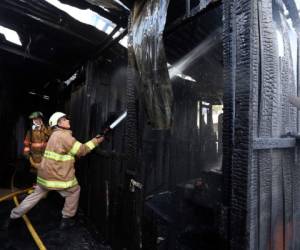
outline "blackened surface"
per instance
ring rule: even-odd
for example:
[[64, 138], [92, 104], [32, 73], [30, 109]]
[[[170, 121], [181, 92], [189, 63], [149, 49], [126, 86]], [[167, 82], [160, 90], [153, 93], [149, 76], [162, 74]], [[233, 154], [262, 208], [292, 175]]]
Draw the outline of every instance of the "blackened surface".
[[[84, 211], [103, 234], [107, 241], [113, 242], [113, 249], [119, 249], [122, 245], [123, 234], [120, 226], [122, 217], [122, 193], [124, 186], [124, 171], [121, 153], [125, 154], [124, 145], [124, 136], [125, 122], [122, 122], [113, 132], [109, 139], [100, 146], [94, 150], [92, 154], [77, 162], [77, 174], [82, 188], [80, 204]], [[117, 116], [126, 110], [127, 63], [126, 59], [111, 62], [100, 57], [97, 61], [89, 62], [86, 66], [86, 80], [73, 88], [66, 110], [69, 110], [71, 115], [71, 124], [75, 137], [83, 142], [87, 141], [92, 137], [100, 133], [107, 120], [112, 116]]]
[[[226, 144], [223, 148], [224, 152], [224, 158], [223, 165], [224, 169], [225, 199], [225, 204], [230, 204], [230, 213], [228, 218], [230, 235], [228, 236], [230, 241], [230, 249], [237, 249], [246, 248], [248, 240], [246, 222], [247, 214], [248, 168], [249, 154], [248, 156], [249, 131], [250, 75], [250, 27], [251, 5], [251, 1], [224, 1], [224, 8], [225, 23], [224, 30], [224, 51], [225, 81], [224, 106], [225, 104], [224, 119], [224, 134], [223, 139]], [[232, 146], [233, 152], [229, 151]]]
[[[258, 218], [259, 212], [259, 208], [258, 197], [259, 195], [257, 182], [259, 177], [259, 168], [250, 168], [249, 173], [249, 187], [252, 187], [249, 189], [248, 200], [249, 214], [248, 219], [250, 235], [249, 236], [249, 240], [250, 244], [249, 249], [258, 249], [259, 235], [259, 222]], [[259, 65], [260, 61], [259, 52], [260, 41], [259, 37], [260, 35], [258, 27], [258, 17], [256, 14], [253, 18], [255, 25], [251, 30], [253, 39], [251, 48], [253, 57], [251, 58], [252, 62], [251, 64], [252, 78], [252, 82], [258, 82], [259, 74], [261, 69]], [[260, 90], [258, 84], [252, 84], [252, 113], [250, 116], [254, 123], [249, 125], [252, 130], [252, 135], [255, 139], [258, 135], [257, 124], [258, 118], [259, 100], [258, 98]], [[253, 154], [250, 164], [257, 166], [258, 164], [258, 158], [257, 154]], [[257, 4], [253, 4], [253, 11], [257, 11]]]
[[[174, 111], [172, 115], [174, 122], [170, 131], [154, 130], [147, 120], [144, 101], [138, 93], [136, 72], [131, 66], [127, 72], [127, 61], [109, 63], [104, 57], [89, 63], [86, 69], [86, 82], [73, 87], [70, 101], [67, 107], [71, 114], [71, 123], [75, 137], [84, 142], [99, 132], [110, 113], [121, 114], [126, 108], [128, 112], [127, 120], [115, 129], [111, 139], [98, 148], [95, 153], [79, 161], [77, 165], [77, 174], [82, 187], [81, 206], [115, 249], [137, 246], [140, 240], [139, 222], [140, 218], [140, 212], [143, 207], [141, 194], [154, 195], [162, 191], [168, 190], [174, 192], [179, 184], [183, 185], [193, 179], [201, 177], [203, 170], [220, 169], [221, 165], [221, 151], [217, 150], [216, 135], [223, 127], [213, 122], [214, 106], [222, 104], [223, 83], [222, 78], [222, 53], [220, 37], [211, 36], [214, 46], [203, 56], [198, 58], [184, 72], [195, 78], [199, 83], [191, 82], [177, 77], [172, 80], [172, 87], [174, 95]], [[213, 32], [203, 31], [204, 27], [200, 16], [193, 24], [178, 29], [178, 38], [175, 34], [167, 38], [167, 54], [173, 55], [172, 59], [174, 63], [203, 42]], [[216, 20], [216, 30], [221, 24], [221, 7], [203, 15], [204, 20]], [[145, 185], [141, 193], [138, 189], [133, 193], [129, 192], [129, 181], [131, 177]], [[178, 239], [171, 227], [165, 228], [168, 238], [165, 242], [172, 242], [169, 249], [173, 249]], [[188, 230], [184, 235], [185, 240], [182, 247], [190, 240], [197, 242], [197, 233]], [[125, 159], [121, 157], [104, 156], [102, 149], [109, 151], [113, 150], [118, 154], [127, 152]], [[172, 39], [182, 40], [182, 50], [172, 43]], [[218, 197], [213, 197], [211, 201], [206, 197], [201, 203], [214, 203]], [[190, 37], [187, 34], [196, 27], [195, 35]], [[196, 213], [197, 220], [203, 219], [201, 213]], [[199, 223], [200, 230], [205, 231], [205, 226]], [[127, 87], [126, 81], [127, 76], [131, 85]], [[155, 243], [149, 249], [155, 249]], [[205, 237], [201, 237], [204, 245]], [[197, 207], [192, 208], [197, 212]], [[126, 137], [124, 130], [126, 125]], [[106, 196], [108, 186], [108, 198]]]
[[236, 61], [234, 63], [236, 67], [235, 90], [235, 95], [234, 102], [235, 108], [234, 117], [235, 121], [234, 132], [233, 160], [231, 176], [232, 180], [231, 195], [231, 215], [230, 220], [231, 226], [230, 230], [231, 236], [231, 249], [237, 249], [244, 245], [247, 239], [245, 223], [246, 225], [246, 214], [245, 208], [247, 205], [247, 187], [248, 165], [248, 143], [249, 133], [248, 129], [249, 115], [249, 99], [250, 85], [249, 87], [250, 76], [249, 72], [250, 62], [249, 58], [250, 52], [250, 48], [249, 44], [251, 4], [249, 1], [237, 1], [233, 7], [233, 12], [235, 12], [236, 24], [236, 37], [232, 39], [236, 39]]
[[156, 1], [145, 1], [145, 4], [137, 3], [133, 11], [132, 24], [131, 31], [132, 31], [134, 55], [141, 80], [140, 83], [140, 90], [144, 100], [145, 106], [149, 120], [153, 127], [159, 129], [168, 129], [171, 125], [171, 118], [173, 95], [167, 67], [165, 53], [162, 38], [163, 32], [165, 25], [168, 5], [170, 1], [164, 1], [158, 0]]
[[[176, 76], [171, 79], [174, 96], [173, 123], [170, 132], [154, 130], [143, 120], [143, 160], [145, 167], [145, 187], [146, 197], [154, 200], [159, 197], [156, 201], [151, 204], [150, 213], [148, 208], [144, 216], [155, 217], [152, 222], [157, 226], [157, 235], [165, 239], [157, 248], [172, 249], [188, 247], [209, 249], [212, 245], [206, 239], [215, 237], [215, 244], [218, 244], [217, 230], [213, 227], [209, 228], [204, 222], [206, 214], [208, 220], [216, 219], [215, 214], [211, 211], [204, 210], [209, 213], [201, 213], [201, 207], [215, 202], [218, 198], [213, 191], [207, 200], [203, 191], [203, 200], [198, 200], [199, 204], [195, 205], [196, 196], [186, 203], [186, 196], [180, 194], [176, 203], [179, 207], [181, 203], [183, 207], [174, 224], [167, 222], [171, 216], [172, 204], [165, 196], [160, 196], [160, 192], [167, 190], [172, 193], [178, 190], [189, 192], [182, 187], [190, 185], [191, 179], [204, 177], [203, 169], [209, 172], [214, 169], [221, 172], [221, 146], [217, 149], [217, 133], [223, 125], [216, 123], [214, 106], [221, 106], [223, 94], [223, 68], [221, 39], [216, 31], [221, 27], [222, 13], [220, 5], [219, 7], [201, 14], [188, 24], [180, 26], [177, 30], [165, 36], [166, 52], [168, 61], [172, 66], [184, 62], [180, 72], [192, 77], [195, 81], [189, 81]], [[188, 220], [182, 220], [181, 231], [177, 228], [180, 218], [184, 218]], [[194, 224], [190, 225], [186, 222], [194, 220]], [[222, 115], [220, 115], [218, 121], [222, 121]], [[168, 204], [171, 208], [165, 209]], [[211, 29], [207, 29], [206, 23]], [[209, 40], [209, 46], [205, 46]], [[193, 211], [198, 211], [194, 215]]]
[[254, 139], [253, 144], [253, 149], [261, 149], [280, 148], [292, 148], [296, 146], [296, 142], [294, 138], [276, 138], [272, 139], [268, 138], [260, 138], [258, 139]]
[[[253, 128], [255, 137], [262, 138], [277, 138], [288, 132], [294, 132], [296, 128], [296, 114], [294, 109], [288, 103], [287, 96], [295, 92], [295, 81], [291, 51], [291, 43], [286, 24], [278, 5], [270, 1], [258, 1], [254, 10], [253, 17], [257, 24], [257, 28], [258, 40], [253, 39], [253, 43], [258, 42], [260, 48], [259, 53], [253, 55], [253, 66], [258, 59], [258, 71], [254, 71], [254, 80], [258, 75], [257, 82], [253, 81], [253, 89], [257, 90], [253, 95], [253, 103], [257, 105], [253, 112], [254, 117]], [[253, 202], [257, 202], [258, 213], [252, 214], [252, 220], [258, 222], [258, 231], [250, 230], [250, 235], [255, 232], [258, 236], [250, 244], [251, 249], [262, 249], [279, 247], [280, 248], [290, 249], [294, 244], [292, 235], [293, 201], [297, 197], [293, 195], [292, 176], [295, 176], [293, 164], [294, 150], [285, 149], [279, 150], [266, 149], [254, 151], [255, 160], [251, 166], [252, 171], [257, 171], [258, 175], [258, 179], [253, 178], [249, 187], [257, 186], [257, 194], [249, 197]], [[278, 30], [282, 35], [282, 41], [274, 32], [274, 25]], [[283, 50], [280, 45], [281, 41], [285, 45]]]
[[[293, 40], [287, 33], [288, 28], [282, 14], [276, 13], [280, 10], [273, 1], [229, 1], [224, 4], [225, 24], [230, 34], [225, 33], [224, 41], [225, 61], [225, 77], [226, 87], [233, 90], [225, 93], [224, 100], [233, 94], [233, 113], [233, 117], [225, 111], [224, 119], [234, 117], [233, 130], [228, 130], [233, 139], [233, 159], [230, 168], [230, 157], [224, 150], [224, 168], [228, 168], [230, 178], [225, 178], [225, 187], [231, 189], [231, 194], [228, 198], [230, 206], [230, 249], [273, 249], [277, 248], [284, 249], [299, 248], [297, 239], [293, 239], [298, 227], [295, 217], [295, 209], [298, 204], [298, 199], [295, 193], [299, 176], [293, 163], [294, 156], [293, 141], [285, 145], [292, 148], [283, 148], [287, 139], [279, 139], [282, 135], [288, 132], [295, 132], [296, 124], [296, 111], [287, 103], [287, 96], [295, 92], [295, 79], [292, 55]], [[282, 35], [281, 40], [274, 31], [274, 26]], [[226, 130], [224, 130], [224, 140], [226, 140]], [[256, 142], [262, 142], [260, 147]], [[285, 45], [280, 46], [281, 42]]]
[[[17, 32], [23, 45], [20, 46], [16, 45], [2, 38], [0, 44], [1, 62], [3, 61], [10, 72], [17, 72], [22, 82], [26, 82], [26, 89], [39, 89], [39, 91], [45, 91], [44, 87], [47, 86], [48, 96], [53, 84], [57, 88], [57, 79], [64, 80], [68, 79], [80, 65], [93, 55], [95, 51], [101, 49], [108, 36], [107, 34], [90, 25], [85, 24], [78, 21], [63, 11], [55, 7], [51, 4], [45, 1], [15, 1], [5, 0], [0, 3], [0, 21], [2, 25]], [[111, 57], [118, 57], [121, 53], [125, 53], [125, 48], [118, 43], [115, 43], [112, 50], [108, 49], [105, 51], [107, 58]], [[128, 14], [126, 10], [115, 23], [126, 23]], [[80, 1], [85, 3], [83, 8], [89, 6], [85, 1]], [[77, 1], [68, 1], [75, 2], [80, 5]], [[115, 49], [117, 47], [122, 50]], [[107, 11], [108, 17], [110, 15]]]
[[[126, 121], [125, 144], [125, 150], [127, 157], [127, 159], [124, 165], [123, 187], [122, 194], [122, 225], [121, 229], [123, 237], [123, 244], [130, 249], [140, 249], [143, 247], [142, 238], [142, 230], [141, 226], [143, 203], [143, 190], [133, 186], [131, 186], [132, 181], [137, 181], [143, 185], [143, 176], [142, 178], [143, 167], [139, 160], [141, 152], [141, 146], [139, 138], [140, 134], [139, 128], [140, 129], [138, 120], [139, 114], [139, 110], [142, 100], [138, 98], [137, 91], [137, 87], [140, 82], [139, 74], [137, 68], [133, 45], [132, 21], [133, 17], [131, 16], [129, 23], [128, 54], [127, 85], [126, 91], [127, 103], [126, 107], [128, 113]], [[131, 232], [127, 230], [128, 225], [131, 225]], [[137, 10], [135, 5], [133, 13]]]
[[[221, 186], [221, 174], [214, 172], [203, 172], [200, 178], [191, 180], [187, 182], [177, 185], [175, 192], [162, 192], [149, 197], [145, 202], [145, 217], [156, 225], [156, 237], [160, 238], [162, 242], [157, 247], [157, 249], [224, 249], [224, 245], [221, 244], [220, 237], [218, 233], [219, 222], [219, 212], [222, 193]], [[149, 247], [145, 249], [154, 249], [152, 244], [152, 248]]]
[[16, 117], [10, 111], [16, 112], [17, 108], [13, 101], [17, 96], [12, 86], [7, 86], [7, 78], [6, 80], [2, 74], [0, 86], [0, 97], [2, 101], [0, 108], [1, 136], [6, 143], [1, 143], [0, 146], [1, 158], [3, 163], [0, 169], [0, 182], [2, 186], [7, 186], [8, 188], [9, 183], [9, 179], [13, 171], [13, 163], [15, 158], [16, 151], [15, 153], [16, 147], [16, 141], [14, 137], [14, 132], [11, 128], [16, 121]]
[[171, 33], [165, 32], [164, 37], [164, 41], [166, 50], [167, 60], [171, 65], [170, 72], [170, 76], [172, 81], [179, 79], [173, 72], [177, 70], [177, 73], [182, 71], [186, 75], [190, 76], [202, 85], [192, 84], [191, 88], [193, 88], [195, 96], [198, 95], [199, 97], [210, 94], [210, 98], [215, 99], [214, 102], [220, 101], [223, 96], [223, 52], [221, 35], [222, 31], [222, 6], [218, 6], [211, 9], [205, 9], [188, 23], [184, 23]]
[[[68, 230], [62, 231], [58, 229], [61, 217], [61, 210], [63, 206], [63, 198], [56, 193], [49, 193], [47, 198], [43, 200], [27, 214], [29, 218], [47, 249], [88, 249], [107, 250], [112, 249], [108, 246], [101, 244], [102, 239], [99, 233], [90, 223], [82, 213], [78, 213], [76, 225]], [[11, 226], [7, 232], [0, 231], [0, 249], [6, 250], [11, 249], [23, 249], [28, 250], [37, 248], [23, 220], [21, 220]], [[1, 208], [0, 217], [1, 223], [9, 217], [10, 210], [15, 206], [11, 199], [10, 201], [1, 202]]]
[[222, 233], [225, 239], [229, 241], [230, 237], [229, 233], [230, 231], [229, 227], [230, 223], [230, 211], [226, 207], [229, 208], [230, 204], [231, 194], [231, 183], [232, 161], [233, 138], [234, 134], [234, 117], [235, 107], [234, 103], [235, 99], [235, 79], [236, 49], [234, 33], [236, 29], [235, 12], [231, 10], [236, 1], [225, 1], [223, 4], [223, 17], [224, 21], [223, 26], [223, 49], [224, 71], [224, 96], [223, 101], [224, 105], [223, 128], [223, 161], [222, 165], [223, 171], [223, 189], [224, 193], [223, 198], [223, 203], [225, 207], [224, 211], [225, 225]]
[[2, 163], [0, 167], [0, 186], [5, 187], [9, 187], [9, 180], [16, 166], [17, 158], [21, 156], [23, 151], [23, 142], [25, 135], [26, 129], [28, 129], [31, 124], [29, 124], [28, 115], [34, 110], [38, 110], [42, 111], [47, 119], [49, 112], [49, 102], [46, 101], [36, 96], [31, 96], [27, 94], [25, 86], [26, 80], [15, 73], [13, 74], [9, 65], [2, 59], [0, 61], [1, 68], [0, 73], [0, 95], [1, 101], [0, 110], [1, 138], [3, 143], [0, 144], [0, 156]]
[[[293, 239], [293, 245], [294, 249], [295, 249], [300, 246], [300, 240], [297, 232], [299, 232], [300, 228], [300, 222], [299, 224], [300, 218], [300, 211], [299, 213], [300, 207], [300, 200], [298, 195], [300, 191], [300, 185], [297, 185], [298, 182], [300, 178], [299, 158], [300, 152], [299, 147], [297, 147], [296, 150], [296, 155], [295, 159], [297, 163], [293, 165], [291, 169], [293, 174], [292, 178], [293, 184], [292, 188], [293, 196], [293, 221], [294, 222], [290, 223], [290, 227], [292, 227], [293, 233], [292, 235]], [[291, 154], [292, 156], [292, 151]]]
[[[258, 96], [258, 121], [257, 125], [258, 137], [272, 137], [272, 122], [273, 98], [275, 95], [271, 94], [272, 89], [274, 89], [276, 76], [274, 75], [275, 71], [274, 62], [274, 49], [273, 36], [272, 32], [268, 32], [272, 26], [272, 5], [271, 1], [262, 2], [258, 0], [257, 5], [258, 26], [260, 51], [259, 54], [259, 66], [258, 87], [259, 91]], [[278, 198], [270, 199], [274, 190], [272, 189], [272, 182], [276, 179], [275, 175], [280, 173], [273, 170], [277, 167], [276, 166], [273, 161], [279, 156], [277, 155], [272, 156], [271, 150], [260, 150], [258, 153], [258, 170], [259, 168], [258, 191], [260, 194], [258, 198], [259, 220], [259, 249], [265, 249], [270, 247], [271, 235], [271, 228], [275, 221], [271, 221], [272, 215], [272, 208], [275, 213], [274, 209], [279, 210], [278, 212], [283, 209], [278, 203]], [[274, 189], [277, 187], [274, 184]]]

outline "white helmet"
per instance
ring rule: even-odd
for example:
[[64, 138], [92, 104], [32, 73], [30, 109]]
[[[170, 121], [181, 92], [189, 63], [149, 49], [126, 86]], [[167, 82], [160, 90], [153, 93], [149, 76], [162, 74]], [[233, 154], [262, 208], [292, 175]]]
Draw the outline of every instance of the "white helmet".
[[56, 112], [53, 114], [52, 115], [49, 120], [49, 126], [52, 127], [57, 126], [58, 124], [58, 120], [63, 117], [67, 115], [66, 114], [61, 112]]

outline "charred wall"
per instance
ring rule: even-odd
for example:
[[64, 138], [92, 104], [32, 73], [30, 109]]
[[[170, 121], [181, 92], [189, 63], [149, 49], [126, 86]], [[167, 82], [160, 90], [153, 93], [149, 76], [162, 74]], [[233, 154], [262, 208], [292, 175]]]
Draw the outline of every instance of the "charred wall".
[[[122, 159], [122, 155], [124, 151], [124, 123], [119, 126], [107, 140], [88, 157], [80, 160], [77, 165], [77, 173], [82, 187], [81, 206], [95, 225], [97, 225], [107, 240], [117, 244], [120, 239], [116, 240], [110, 237], [121, 237], [121, 233], [116, 232], [122, 227], [120, 225], [122, 205], [122, 197], [124, 169]], [[76, 85], [71, 86], [70, 98], [65, 107], [71, 117], [71, 124], [74, 135], [77, 139], [83, 142], [99, 133], [108, 125], [107, 121], [110, 121], [126, 109], [127, 64], [126, 59], [121, 59], [117, 62], [109, 62], [103, 58], [88, 63], [85, 68], [85, 80]]]
[[23, 143], [25, 132], [29, 125], [27, 118], [31, 111], [38, 109], [46, 111], [47, 104], [46, 104], [38, 98], [30, 96], [24, 86], [24, 79], [13, 73], [7, 65], [1, 63], [2, 67], [0, 77], [0, 97], [1, 102], [0, 109], [1, 136], [2, 140], [0, 153], [1, 157], [0, 178], [0, 185], [3, 187], [9, 187], [12, 174], [15, 169], [17, 160], [22, 155], [23, 147]]
[[[222, 148], [220, 137], [222, 127], [214, 121], [214, 107], [222, 105], [223, 88], [222, 45], [219, 31], [222, 24], [222, 9], [220, 5], [216, 8], [204, 13], [161, 40], [166, 46], [166, 58], [158, 56], [163, 46], [151, 47], [157, 39], [147, 37], [148, 41], [141, 44], [146, 44], [148, 56], [144, 55], [138, 68], [134, 63], [128, 68], [125, 58], [110, 62], [103, 57], [88, 63], [85, 68], [85, 80], [71, 87], [70, 97], [66, 104], [66, 109], [71, 115], [71, 121], [75, 137], [84, 142], [99, 132], [107, 119], [113, 114], [121, 114], [126, 108], [129, 113], [126, 123], [116, 128], [110, 140], [106, 142], [91, 155], [77, 163], [77, 173], [82, 187], [81, 206], [92, 220], [116, 249], [126, 246], [134, 250], [140, 243], [141, 212], [144, 208], [144, 199], [150, 204], [155, 204], [157, 198], [162, 200], [151, 213], [158, 213], [153, 217], [147, 215], [154, 227], [152, 237], [159, 237], [156, 221], [160, 212], [166, 213], [168, 231], [167, 244], [169, 249], [174, 249], [177, 241], [184, 232], [190, 225], [191, 218], [183, 218], [178, 230], [176, 223], [175, 207], [185, 203], [185, 187], [194, 187], [198, 179], [204, 178], [207, 186], [201, 194], [199, 203], [195, 202], [192, 194], [188, 203], [197, 203], [190, 208], [198, 219], [200, 211], [206, 211], [209, 215], [220, 206], [220, 187]], [[173, 65], [188, 54], [192, 49], [194, 52], [184, 73], [195, 77], [196, 83], [176, 76], [171, 79], [165, 79], [169, 61]], [[170, 129], [164, 130], [155, 128], [152, 124], [161, 124], [161, 121], [152, 121], [161, 115], [154, 115], [157, 110], [149, 117], [149, 108], [154, 103], [164, 110], [172, 102], [174, 111], [165, 118], [172, 121]], [[154, 94], [143, 98], [145, 89], [140, 86], [150, 84], [153, 77], [156, 85], [163, 79], [172, 87], [172, 99], [162, 100], [170, 97], [169, 88], [162, 99], [163, 86], [154, 86]], [[130, 185], [131, 178], [143, 184], [142, 193], [137, 187], [131, 192]], [[198, 241], [190, 243], [195, 246], [205, 237], [203, 232]], [[129, 55], [131, 60], [136, 58], [131, 49]], [[163, 66], [160, 70], [148, 70], [155, 64], [158, 69]], [[205, 51], [206, 46], [211, 40], [213, 44]], [[207, 228], [199, 224], [200, 229], [204, 232]], [[218, 222], [207, 220], [205, 225]], [[206, 30], [205, 24], [210, 26], [213, 30]], [[188, 34], [194, 30], [194, 35], [190, 38]], [[156, 238], [154, 244], [147, 249], [156, 247]], [[128, 225], [133, 229], [128, 234]], [[138, 76], [145, 74], [146, 80]], [[189, 210], [181, 209], [181, 213], [185, 213]], [[145, 86], [146, 92], [151, 86]], [[208, 230], [215, 230], [214, 225]], [[139, 25], [149, 25], [143, 22]], [[151, 98], [156, 99], [151, 104]], [[166, 210], [159, 210], [165, 206]], [[151, 228], [147, 227], [144, 233]], [[146, 63], [147, 67], [142, 66]]]
[[228, 223], [230, 249], [262, 249], [277, 248], [282, 249], [299, 248], [297, 237], [298, 227], [297, 219], [298, 201], [297, 197], [299, 177], [298, 168], [295, 164], [295, 142], [290, 138], [282, 138], [287, 132], [294, 133], [296, 129], [296, 110], [287, 102], [287, 97], [296, 93], [296, 85], [298, 59], [292, 55], [297, 52], [297, 36], [295, 29], [298, 20], [290, 20], [292, 25], [288, 25], [282, 11], [289, 6], [280, 1], [224, 1], [224, 57], [225, 65], [224, 158], [223, 165], [225, 177], [225, 201], [229, 206]]
[[0, 180], [1, 186], [8, 187], [10, 177], [13, 171], [13, 167], [16, 157], [16, 139], [15, 132], [13, 128], [17, 120], [18, 112], [18, 105], [13, 101], [19, 98], [16, 92], [16, 89], [12, 87], [10, 80], [5, 74], [1, 74], [0, 85], [0, 97], [1, 99], [0, 112], [1, 134], [2, 142], [0, 146], [1, 157]]
[[[91, 61], [84, 65], [83, 77], [62, 91], [55, 85], [50, 94], [51, 101], [47, 103], [28, 95], [29, 86], [37, 86], [38, 80], [34, 85], [21, 86], [25, 80], [3, 67], [0, 77], [0, 109], [1, 137], [0, 154], [1, 158], [0, 177], [0, 186], [8, 186], [15, 162], [22, 149], [22, 143], [27, 123], [27, 114], [34, 110], [45, 112], [47, 118], [56, 108], [70, 114], [74, 136], [83, 142], [96, 135], [111, 121], [124, 111], [128, 111], [127, 121], [116, 128], [102, 146], [97, 148], [90, 156], [77, 161], [77, 175], [82, 187], [81, 207], [115, 249], [136, 249], [146, 242], [145, 249], [154, 249], [158, 235], [165, 239], [160, 248], [171, 249], [186, 246], [207, 249], [209, 244], [217, 239], [220, 228], [228, 244], [221, 245], [221, 249], [300, 249], [299, 232], [299, 148], [295, 146], [295, 140], [285, 135], [297, 132], [299, 116], [286, 98], [299, 92], [299, 39], [297, 34], [299, 23], [295, 2], [291, 0], [225, 0], [211, 8], [207, 8], [188, 21], [178, 23], [163, 34], [167, 13], [166, 1], [146, 1], [136, 7], [131, 21], [129, 59], [116, 48], [112, 58], [104, 54], [99, 58]], [[213, 120], [215, 108], [224, 104], [224, 115], [219, 111], [218, 123]], [[143, 218], [148, 223], [146, 229], [141, 231]], [[132, 185], [132, 180], [140, 182], [144, 188]], [[146, 230], [151, 232], [149, 238], [145, 240]], [[211, 1], [200, 1], [205, 5]], [[224, 187], [220, 188], [221, 178]], [[223, 30], [223, 41], [220, 35]]]
[[[19, 172], [20, 176], [25, 175], [21, 178], [25, 181], [22, 185], [24, 185], [28, 176], [29, 170], [29, 166], [26, 166], [22, 163], [24, 159], [21, 160], [23, 149], [23, 143], [26, 131], [31, 125], [28, 117], [31, 112], [39, 110], [44, 114], [46, 123], [47, 123], [49, 116], [55, 109], [57, 101], [55, 101], [54, 95], [50, 93], [46, 93], [50, 95], [50, 99], [44, 99], [40, 94], [35, 92], [33, 87], [37, 80], [32, 78], [20, 71], [15, 71], [13, 60], [17, 58], [11, 57], [11, 61], [7, 61], [4, 59], [8, 56], [5, 54], [0, 62], [1, 67], [0, 74], [0, 89], [1, 101], [0, 108], [1, 136], [2, 140], [0, 153], [2, 162], [0, 169], [0, 186], [8, 188], [10, 184], [11, 177], [16, 168]], [[22, 63], [19, 60], [18, 63]]]

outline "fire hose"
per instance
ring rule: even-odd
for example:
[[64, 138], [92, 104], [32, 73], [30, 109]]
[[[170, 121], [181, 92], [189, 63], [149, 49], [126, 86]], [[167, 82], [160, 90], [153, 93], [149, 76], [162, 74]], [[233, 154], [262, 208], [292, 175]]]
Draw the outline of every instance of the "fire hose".
[[[27, 215], [26, 214], [22, 216], [22, 217], [31, 235], [37, 246], [40, 250], [45, 250], [47, 249], [40, 238], [32, 224], [29, 219]], [[11, 187], [12, 193], [14, 190], [14, 179], [16, 172], [16, 168], [12, 176], [11, 181]], [[19, 202], [16, 195], [15, 197], [14, 195], [13, 199], [16, 206], [20, 205], [19, 204]]]
[[[42, 241], [41, 240], [35, 229], [31, 223], [27, 215], [23, 215], [22, 217], [29, 231], [37, 246], [40, 250], [46, 250], [46, 248]], [[17, 207], [19, 204], [18, 200], [16, 196], [14, 196], [13, 199]]]
[[[15, 170], [12, 176], [11, 181], [11, 188], [12, 192], [9, 194], [2, 197], [0, 197], [0, 202], [7, 200], [13, 197], [14, 202], [17, 207], [19, 205], [19, 201], [18, 200], [17, 195], [24, 193], [26, 193], [34, 189], [32, 187], [24, 189], [25, 190], [14, 191], [14, 179], [16, 172], [16, 170]], [[31, 223], [27, 215], [23, 215], [22, 217], [31, 235], [37, 246], [40, 250], [45, 250], [47, 249], [41, 240], [35, 229]]]
[[27, 192], [32, 190], [32, 188], [25, 188], [27, 189], [17, 191], [10, 193], [9, 194], [2, 197], [0, 197], [0, 202], [10, 199], [20, 194], [27, 193]]
[[[22, 217], [29, 231], [37, 246], [40, 250], [46, 250], [46, 248], [30, 221], [27, 215], [23, 215]], [[9, 199], [13, 197], [14, 202], [18, 207], [19, 203], [19, 202], [17, 198], [17, 195], [30, 191], [34, 188], [27, 188], [23, 190], [15, 191], [14, 190], [14, 178], [16, 173], [16, 169], [12, 175], [11, 182], [11, 188], [12, 192], [6, 196], [0, 197], [0, 202]], [[108, 132], [116, 127], [120, 122], [126, 118], [127, 114], [126, 110], [125, 112], [106, 129], [105, 129], [101, 135], [105, 136]], [[30, 163], [36, 168], [35, 164], [32, 164], [33, 162], [32, 158], [30, 158]]]

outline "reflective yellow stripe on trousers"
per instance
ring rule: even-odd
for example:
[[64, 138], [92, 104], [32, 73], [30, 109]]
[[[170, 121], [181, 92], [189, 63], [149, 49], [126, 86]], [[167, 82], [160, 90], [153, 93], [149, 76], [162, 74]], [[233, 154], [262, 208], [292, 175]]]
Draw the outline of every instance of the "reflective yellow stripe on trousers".
[[56, 153], [55, 152], [46, 150], [47, 151], [45, 151], [43, 156], [48, 159], [51, 159], [57, 161], [67, 161], [72, 160], [75, 158], [71, 155], [64, 155]]
[[70, 188], [78, 184], [78, 182], [76, 178], [70, 181], [52, 181], [46, 180], [40, 177], [37, 177], [37, 183], [43, 186], [50, 188], [61, 188], [65, 189], [66, 188]]

